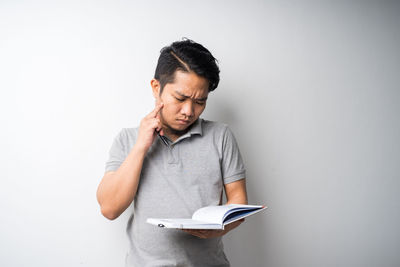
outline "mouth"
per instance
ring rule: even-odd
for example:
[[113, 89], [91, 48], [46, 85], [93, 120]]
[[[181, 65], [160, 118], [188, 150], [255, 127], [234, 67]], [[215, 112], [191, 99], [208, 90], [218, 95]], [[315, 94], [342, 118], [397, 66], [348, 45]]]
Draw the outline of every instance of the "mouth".
[[190, 120], [183, 120], [179, 119], [177, 120], [179, 124], [181, 124], [186, 125], [190, 123]]

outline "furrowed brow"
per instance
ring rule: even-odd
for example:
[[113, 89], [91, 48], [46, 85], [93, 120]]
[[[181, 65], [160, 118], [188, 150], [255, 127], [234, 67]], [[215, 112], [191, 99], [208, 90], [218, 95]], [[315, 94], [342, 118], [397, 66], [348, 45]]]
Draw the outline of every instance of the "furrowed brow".
[[[190, 96], [187, 96], [177, 91], [175, 91], [175, 93], [182, 97], [186, 98], [190, 98]], [[203, 101], [207, 100], [207, 97], [202, 97], [204, 98], [196, 98], [193, 100], [199, 101]]]

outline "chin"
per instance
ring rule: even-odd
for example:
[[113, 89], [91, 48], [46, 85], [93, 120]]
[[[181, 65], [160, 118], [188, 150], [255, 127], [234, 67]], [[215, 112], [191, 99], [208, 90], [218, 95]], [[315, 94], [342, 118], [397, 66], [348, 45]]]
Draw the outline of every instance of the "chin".
[[183, 131], [190, 127], [191, 123], [190, 125], [174, 125], [174, 127], [170, 127], [174, 130], [177, 131]]
[[178, 134], [182, 134], [194, 123], [192, 123], [185, 125], [177, 124], [179, 123], [175, 123], [173, 124], [169, 124], [168, 127], [169, 129]]

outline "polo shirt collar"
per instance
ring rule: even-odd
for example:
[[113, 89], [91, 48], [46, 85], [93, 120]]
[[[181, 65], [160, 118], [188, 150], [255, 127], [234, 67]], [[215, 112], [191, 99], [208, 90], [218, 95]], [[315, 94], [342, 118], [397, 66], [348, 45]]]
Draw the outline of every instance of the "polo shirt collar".
[[198, 118], [193, 124], [189, 130], [185, 135], [187, 134], [191, 135], [196, 134], [202, 135], [202, 119], [200, 118]]
[[199, 134], [201, 137], [202, 135], [202, 119], [200, 118], [198, 118], [191, 126], [188, 132], [181, 136], [171, 144], [175, 144], [186, 138], [188, 138], [192, 136], [192, 135]]

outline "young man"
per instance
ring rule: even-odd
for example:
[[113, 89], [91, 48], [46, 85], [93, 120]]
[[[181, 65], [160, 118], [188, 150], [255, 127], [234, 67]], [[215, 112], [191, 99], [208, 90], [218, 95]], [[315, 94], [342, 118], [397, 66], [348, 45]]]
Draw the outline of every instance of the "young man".
[[142, 119], [138, 128], [123, 128], [116, 137], [110, 150], [109, 159], [106, 163], [105, 174], [98, 187], [97, 197], [103, 215], [110, 220], [115, 219], [128, 208], [133, 201], [133, 209], [128, 211], [131, 215], [127, 227], [127, 232], [130, 243], [130, 250], [126, 258], [126, 266], [230, 266], [223, 250], [222, 236], [239, 225], [243, 221], [238, 221], [227, 226], [225, 230], [179, 230], [158, 228], [146, 223], [147, 217], [165, 218], [169, 217], [190, 218], [194, 211], [205, 206], [222, 204], [222, 194], [224, 188], [228, 204], [247, 204], [245, 180], [245, 170], [239, 150], [233, 134], [225, 124], [204, 120], [199, 117], [204, 110], [209, 93], [217, 87], [219, 82], [219, 70], [216, 60], [208, 50], [201, 45], [190, 40], [175, 42], [161, 50], [154, 78], [150, 81], [156, 104], [155, 109]]

